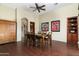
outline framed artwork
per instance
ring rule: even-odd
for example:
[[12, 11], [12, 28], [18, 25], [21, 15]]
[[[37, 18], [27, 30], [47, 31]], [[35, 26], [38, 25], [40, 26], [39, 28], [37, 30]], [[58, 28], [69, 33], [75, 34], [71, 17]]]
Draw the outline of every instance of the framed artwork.
[[41, 30], [44, 31], [49, 31], [49, 22], [43, 22], [45, 23], [41, 23]]
[[51, 31], [54, 32], [60, 32], [60, 20], [55, 20], [57, 21], [51, 21]]

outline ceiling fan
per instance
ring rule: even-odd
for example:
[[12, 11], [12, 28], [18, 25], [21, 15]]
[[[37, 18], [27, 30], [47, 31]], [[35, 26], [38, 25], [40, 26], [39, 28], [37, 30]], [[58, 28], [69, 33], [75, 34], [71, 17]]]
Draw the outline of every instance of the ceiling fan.
[[29, 7], [35, 9], [32, 11], [36, 11], [37, 10], [40, 14], [40, 10], [41, 10], [45, 11], [46, 9], [42, 8], [46, 6], [44, 5], [40, 6], [36, 3], [35, 2], [35, 7]]

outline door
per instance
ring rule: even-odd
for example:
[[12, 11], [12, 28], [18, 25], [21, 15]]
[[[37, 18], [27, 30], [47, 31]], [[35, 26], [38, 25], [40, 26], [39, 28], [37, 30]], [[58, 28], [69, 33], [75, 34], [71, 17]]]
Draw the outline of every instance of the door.
[[77, 17], [71, 17], [67, 19], [67, 45], [73, 47], [78, 47], [78, 43], [77, 45], [78, 39], [78, 22], [77, 24], [78, 20], [77, 22]]
[[35, 22], [30, 22], [30, 31], [31, 33], [35, 33]]
[[35, 46], [35, 22], [30, 22], [30, 26], [31, 38], [32, 39], [31, 42], [33, 42], [33, 46]]

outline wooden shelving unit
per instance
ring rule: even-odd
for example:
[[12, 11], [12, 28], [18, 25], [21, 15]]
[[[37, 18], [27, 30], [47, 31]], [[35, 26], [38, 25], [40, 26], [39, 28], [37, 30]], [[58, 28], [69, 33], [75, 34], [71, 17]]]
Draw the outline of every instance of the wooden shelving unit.
[[78, 43], [78, 22], [77, 24], [78, 20], [77, 22], [77, 17], [70, 17], [72, 18], [68, 18], [67, 29], [67, 42], [68, 46], [72, 46], [77, 47], [78, 46], [77, 41]]

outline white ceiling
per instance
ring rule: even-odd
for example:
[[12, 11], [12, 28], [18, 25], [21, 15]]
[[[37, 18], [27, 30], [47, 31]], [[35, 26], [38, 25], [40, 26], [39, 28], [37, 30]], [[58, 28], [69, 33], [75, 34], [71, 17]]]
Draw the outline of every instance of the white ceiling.
[[44, 8], [47, 10], [45, 11], [41, 10], [40, 14], [38, 11], [33, 12], [34, 9], [29, 7], [35, 7], [35, 3], [3, 3], [0, 5], [4, 5], [14, 9], [19, 7], [24, 9], [27, 10], [27, 11], [37, 15], [40, 15], [50, 11], [56, 9], [54, 8], [59, 8], [70, 4], [68, 3], [58, 3], [56, 6], [55, 3], [38, 3], [39, 6], [46, 5]]

